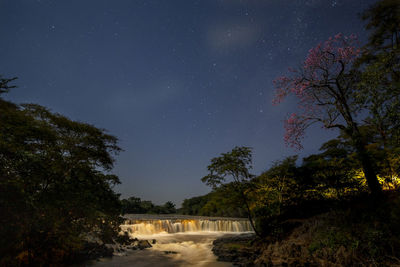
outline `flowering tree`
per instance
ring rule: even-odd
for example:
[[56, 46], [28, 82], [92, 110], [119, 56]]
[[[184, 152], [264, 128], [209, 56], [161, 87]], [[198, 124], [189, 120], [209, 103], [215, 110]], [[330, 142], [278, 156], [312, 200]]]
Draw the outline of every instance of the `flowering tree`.
[[273, 101], [277, 105], [289, 94], [295, 95], [298, 99], [300, 113], [292, 113], [285, 122], [284, 126], [286, 131], [284, 139], [286, 144], [298, 149], [302, 148], [301, 141], [307, 128], [314, 123], [322, 123], [324, 128], [338, 128], [346, 132], [351, 136], [363, 168], [371, 192], [380, 194], [381, 190], [372, 162], [367, 152], [357, 124], [357, 116], [365, 107], [365, 103], [360, 101], [359, 92], [356, 85], [359, 78], [358, 72], [353, 69], [353, 63], [361, 54], [361, 50], [358, 46], [356, 35], [346, 36], [337, 34], [309, 51], [308, 56], [301, 67], [297, 69], [289, 69], [290, 75], [280, 77], [275, 80], [276, 95]]

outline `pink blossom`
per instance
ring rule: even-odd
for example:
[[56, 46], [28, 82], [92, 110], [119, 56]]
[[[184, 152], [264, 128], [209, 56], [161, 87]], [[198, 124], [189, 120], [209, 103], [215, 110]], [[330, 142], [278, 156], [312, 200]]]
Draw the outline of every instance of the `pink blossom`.
[[335, 86], [335, 83], [330, 85], [328, 82], [340, 80], [340, 75], [349, 71], [354, 61], [361, 55], [361, 50], [358, 46], [357, 38], [355, 35], [345, 36], [340, 33], [309, 50], [308, 55], [303, 64], [299, 69], [295, 69], [289, 68], [289, 75], [279, 77], [273, 81], [276, 91], [272, 104], [278, 104], [283, 101], [287, 95], [292, 94], [298, 98], [298, 106], [301, 113], [297, 114], [291, 114], [285, 122], [284, 126], [285, 130], [285, 135], [284, 140], [287, 145], [300, 149], [305, 130], [311, 123], [317, 121], [324, 122], [333, 117], [327, 115], [328, 111], [322, 107], [326, 103], [333, 103], [327, 86]]
[[296, 149], [302, 149], [301, 141], [303, 138], [306, 124], [304, 123], [307, 121], [303, 118], [294, 113], [292, 113], [285, 121], [284, 125], [285, 131], [285, 133], [284, 140], [286, 144]]

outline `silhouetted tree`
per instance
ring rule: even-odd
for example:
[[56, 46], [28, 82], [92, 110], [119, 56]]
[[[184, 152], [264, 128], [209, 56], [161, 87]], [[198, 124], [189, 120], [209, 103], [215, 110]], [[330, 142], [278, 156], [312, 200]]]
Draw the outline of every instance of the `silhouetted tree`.
[[[120, 222], [120, 206], [119, 197], [111, 188], [120, 181], [118, 177], [109, 173], [112, 169], [114, 161], [113, 154], [120, 151], [115, 137], [89, 124], [73, 121], [59, 114], [53, 113], [41, 106], [32, 104], [19, 105], [3, 100], [0, 95], [0, 235], [0, 265], [18, 266], [22, 264], [33, 265], [41, 265], [45, 264], [56, 265], [71, 258], [75, 252], [80, 250], [85, 242], [85, 236], [89, 233], [109, 242], [113, 235], [117, 234]], [[0, 79], [1, 94], [12, 88], [9, 84], [13, 79]]]
[[256, 234], [259, 235], [257, 229], [255, 228], [248, 197], [247, 198], [246, 192], [249, 188], [249, 183], [254, 176], [249, 172], [252, 167], [252, 161], [251, 148], [247, 147], [236, 147], [230, 152], [226, 153], [222, 153], [220, 157], [213, 158], [210, 165], [207, 167], [209, 174], [200, 179], [205, 183], [213, 188], [216, 188], [226, 183], [227, 178], [231, 178], [234, 191], [238, 193], [243, 204], [246, 208], [248, 218]]

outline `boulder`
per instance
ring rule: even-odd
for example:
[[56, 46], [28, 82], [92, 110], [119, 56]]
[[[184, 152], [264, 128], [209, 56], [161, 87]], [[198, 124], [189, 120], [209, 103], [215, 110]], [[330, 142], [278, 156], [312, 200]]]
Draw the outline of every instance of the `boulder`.
[[141, 250], [143, 249], [152, 247], [152, 246], [148, 240], [139, 240], [137, 244], [137, 247]]

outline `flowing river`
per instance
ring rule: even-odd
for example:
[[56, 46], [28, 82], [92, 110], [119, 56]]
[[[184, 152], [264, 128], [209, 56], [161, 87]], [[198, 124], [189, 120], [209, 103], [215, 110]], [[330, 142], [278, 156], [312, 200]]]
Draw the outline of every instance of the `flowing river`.
[[213, 241], [218, 238], [224, 236], [229, 236], [252, 232], [251, 226], [248, 220], [244, 219], [230, 218], [222, 218], [191, 216], [166, 215], [127, 215], [125, 223], [121, 227], [122, 231], [128, 232], [131, 237], [149, 241], [156, 240], [152, 247], [147, 249], [130, 251], [124, 254], [116, 255], [110, 259], [101, 259], [92, 266], [138, 266], [136, 267], [149, 266], [153, 267], [162, 266], [233, 266], [229, 263], [225, 262], [218, 262], [216, 257], [211, 250]]

